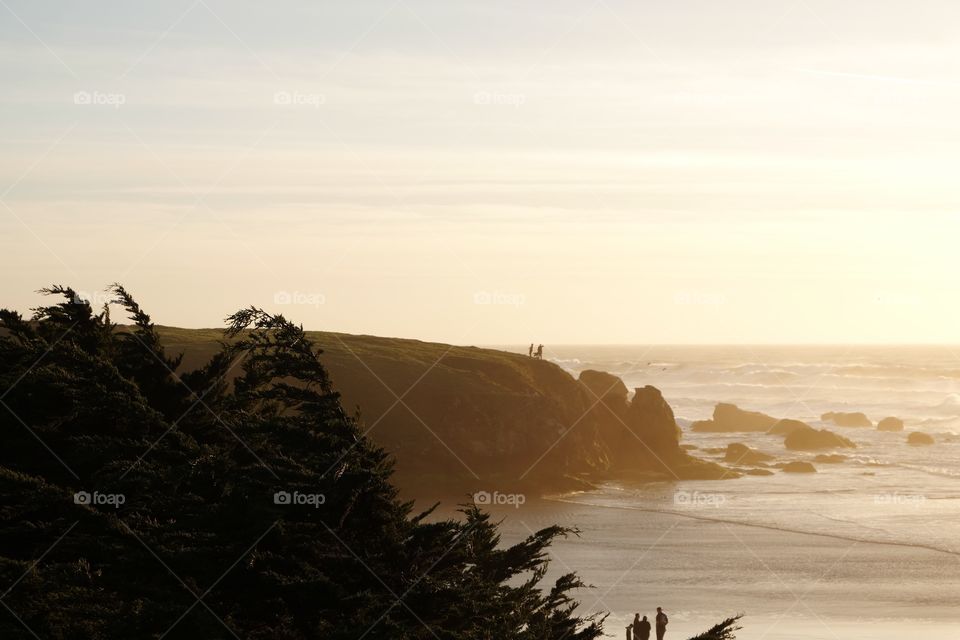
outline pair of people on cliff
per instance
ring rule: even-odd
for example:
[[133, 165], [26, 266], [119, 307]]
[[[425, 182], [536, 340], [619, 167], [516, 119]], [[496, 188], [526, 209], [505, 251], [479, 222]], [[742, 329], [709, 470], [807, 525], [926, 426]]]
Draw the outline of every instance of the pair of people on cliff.
[[528, 354], [530, 357], [534, 357], [538, 359], [543, 359], [543, 346], [541, 343], [537, 348], [535, 353], [534, 350], [534, 345], [531, 343], [529, 347]]
[[[627, 640], [638, 640], [649, 640], [651, 629], [651, 623], [647, 620], [647, 616], [640, 617], [640, 613], [636, 613], [632, 624], [627, 627]], [[663, 640], [668, 622], [669, 622], [667, 615], [663, 612], [661, 607], [657, 607], [657, 614], [655, 618], [656, 626], [656, 636], [657, 640]]]

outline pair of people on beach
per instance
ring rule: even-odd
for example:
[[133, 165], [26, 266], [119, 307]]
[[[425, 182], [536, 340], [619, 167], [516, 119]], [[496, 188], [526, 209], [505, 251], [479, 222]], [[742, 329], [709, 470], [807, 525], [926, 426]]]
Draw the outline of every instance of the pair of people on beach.
[[[632, 624], [626, 627], [627, 633], [627, 640], [649, 640], [651, 629], [651, 623], [647, 620], [647, 616], [640, 617], [640, 613], [636, 613]], [[657, 640], [663, 640], [667, 625], [669, 621], [667, 616], [663, 611], [661, 607], [657, 607], [657, 613], [655, 617], [656, 631], [656, 636]]]

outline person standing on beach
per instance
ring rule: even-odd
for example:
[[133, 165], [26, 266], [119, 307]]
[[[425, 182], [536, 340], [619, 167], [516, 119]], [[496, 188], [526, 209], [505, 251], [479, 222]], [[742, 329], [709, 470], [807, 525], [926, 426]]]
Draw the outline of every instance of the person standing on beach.
[[650, 623], [645, 615], [641, 621], [640, 616], [637, 612], [632, 625], [633, 629], [633, 640], [649, 640], [651, 628]]
[[661, 607], [657, 607], [657, 614], [655, 618], [657, 640], [663, 640], [668, 622], [669, 622], [667, 615], [663, 612]]

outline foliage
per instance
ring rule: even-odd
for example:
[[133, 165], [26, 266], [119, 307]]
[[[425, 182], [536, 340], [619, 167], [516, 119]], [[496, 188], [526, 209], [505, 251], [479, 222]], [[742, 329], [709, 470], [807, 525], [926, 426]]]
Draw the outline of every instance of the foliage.
[[572, 592], [585, 585], [572, 573], [544, 586], [550, 543], [575, 531], [559, 527], [547, 527], [515, 545], [502, 548], [496, 524], [474, 506], [463, 506], [460, 519], [440, 520], [401, 501], [391, 482], [392, 464], [385, 452], [365, 439], [341, 406], [314, 345], [297, 325], [253, 307], [231, 315], [221, 351], [196, 371], [180, 372], [181, 357], [167, 355], [151, 319], [122, 286], [110, 289], [133, 323], [131, 328], [113, 325], [107, 308], [97, 313], [69, 287], [55, 286], [43, 291], [64, 301], [37, 309], [29, 321], [12, 311], [0, 310], [0, 577], [3, 587], [0, 638], [228, 638], [279, 639], [387, 637], [453, 639], [499, 638], [588, 640], [602, 636], [602, 616], [577, 616]]
[[740, 614], [722, 621], [705, 632], [691, 639], [692, 640], [734, 640], [735, 636], [735, 632], [742, 628], [737, 624], [744, 614]]

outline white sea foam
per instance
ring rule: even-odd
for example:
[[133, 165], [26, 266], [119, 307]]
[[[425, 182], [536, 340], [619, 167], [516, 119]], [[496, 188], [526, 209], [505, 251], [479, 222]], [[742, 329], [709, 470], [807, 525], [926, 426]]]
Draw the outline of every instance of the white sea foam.
[[[948, 351], [934, 348], [658, 347], [647, 353], [647, 347], [600, 348], [596, 350], [586, 347], [570, 357], [590, 364], [590, 368], [620, 372], [628, 388], [651, 384], [661, 389], [685, 431], [684, 442], [697, 445], [701, 456], [706, 449], [722, 449], [731, 441], [747, 441], [783, 460], [812, 459], [814, 455], [785, 451], [780, 437], [743, 434], [698, 434], [689, 432], [689, 423], [710, 417], [716, 402], [732, 402], [744, 408], [821, 425], [820, 414], [830, 411], [862, 411], [875, 422], [893, 415], [907, 423], [905, 432], [882, 432], [868, 428], [827, 427], [855, 441], [859, 447], [841, 464], [818, 464], [818, 473], [812, 476], [783, 474], [712, 483], [683, 483], [690, 491], [723, 492], [726, 499], [705, 514], [684, 509], [683, 514], [744, 524], [879, 543], [907, 545], [952, 552], [960, 538], [960, 453], [960, 368]], [[651, 493], [620, 489], [603, 494], [599, 503], [612, 508], [671, 510], [674, 504]], [[912, 447], [906, 443], [907, 433], [916, 430], [930, 432], [937, 442], [934, 446]], [[579, 367], [565, 365], [575, 375]], [[580, 496], [596, 502], [598, 496]], [[633, 348], [639, 357], [630, 358]]]

